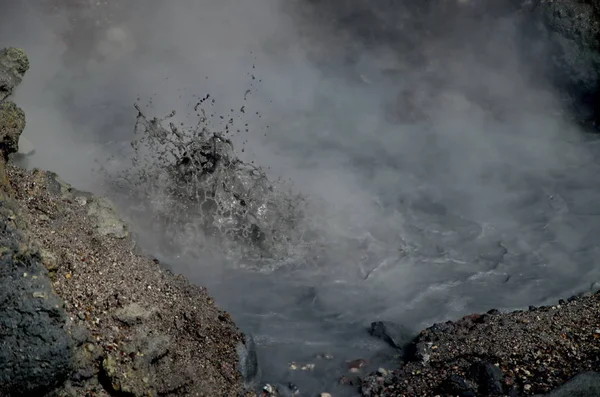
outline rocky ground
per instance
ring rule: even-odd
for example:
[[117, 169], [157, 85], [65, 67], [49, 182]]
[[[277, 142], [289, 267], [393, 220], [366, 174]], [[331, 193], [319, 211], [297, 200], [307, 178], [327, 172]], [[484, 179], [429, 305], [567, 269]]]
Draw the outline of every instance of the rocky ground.
[[[111, 202], [72, 188], [51, 172], [23, 170], [2, 161], [0, 171], [0, 261], [0, 396], [237, 396], [243, 392], [243, 383], [238, 370], [238, 349], [243, 352], [242, 336], [227, 313], [216, 308], [206, 290], [166, 271], [154, 260], [137, 252], [125, 225], [120, 221]], [[18, 138], [25, 125], [24, 113], [13, 103], [6, 99], [22, 78], [29, 66], [25, 54], [20, 50], [8, 49], [0, 53], [0, 146], [4, 158], [17, 151]]]
[[[543, 394], [557, 388], [576, 375], [584, 373], [564, 387], [572, 389], [563, 395], [559, 389], [550, 395], [589, 396], [600, 396], [600, 374], [592, 371], [600, 371], [600, 293], [573, 298], [549, 307], [532, 307], [527, 311], [503, 313], [493, 310], [487, 313], [467, 316], [455, 322], [436, 324], [420, 333], [406, 348], [410, 361], [394, 371], [381, 371], [368, 377], [358, 384], [364, 396], [516, 396]], [[583, 394], [573, 394], [573, 387]]]

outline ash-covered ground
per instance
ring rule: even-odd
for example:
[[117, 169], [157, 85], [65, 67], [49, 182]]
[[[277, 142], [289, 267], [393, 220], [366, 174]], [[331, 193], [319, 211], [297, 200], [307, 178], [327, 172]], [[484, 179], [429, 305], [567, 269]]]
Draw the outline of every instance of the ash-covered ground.
[[[594, 50], [595, 9], [580, 2], [565, 3], [563, 10], [542, 2], [524, 3], [509, 1], [492, 7], [479, 1], [405, 2], [328, 1], [286, 2], [267, 0], [256, 2], [98, 2], [46, 2], [43, 7], [13, 3], [0, 30], [3, 40], [28, 50], [33, 66], [17, 97], [29, 116], [25, 136], [36, 148], [27, 165], [54, 170], [75, 186], [112, 196], [137, 230], [139, 244], [174, 270], [205, 286], [244, 331], [255, 335], [264, 381], [296, 383], [307, 393], [335, 389], [346, 359], [365, 358], [377, 366], [396, 362], [395, 352], [365, 332], [372, 320], [391, 320], [406, 326], [408, 336], [431, 323], [493, 308], [507, 310], [543, 304], [592, 289], [599, 278], [597, 232], [599, 228], [597, 143], [582, 130], [594, 126], [597, 54]], [[176, 114], [159, 125], [150, 121], [174, 110]], [[315, 359], [318, 354], [333, 356], [333, 360]], [[301, 370], [307, 364], [315, 364], [314, 370]], [[300, 370], [289, 370], [293, 360]], [[590, 22], [578, 27], [573, 20]]]

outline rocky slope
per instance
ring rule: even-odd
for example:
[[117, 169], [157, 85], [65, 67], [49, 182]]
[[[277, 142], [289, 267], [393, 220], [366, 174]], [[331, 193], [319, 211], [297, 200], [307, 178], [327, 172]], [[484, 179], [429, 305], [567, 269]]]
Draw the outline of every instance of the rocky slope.
[[574, 297], [550, 307], [532, 307], [527, 311], [503, 313], [493, 310], [487, 313], [467, 316], [455, 322], [436, 324], [420, 333], [415, 340], [406, 346], [410, 360], [395, 371], [374, 374], [366, 378], [359, 386], [363, 396], [522, 396], [546, 393], [570, 381], [548, 395], [555, 396], [598, 396], [600, 391], [600, 373], [594, 372], [600, 370], [600, 293], [590, 295]]
[[216, 307], [204, 288], [195, 286], [163, 269], [157, 262], [137, 252], [125, 226], [109, 201], [72, 188], [53, 173], [39, 170], [25, 171], [5, 162], [18, 148], [19, 136], [25, 126], [25, 115], [17, 105], [7, 100], [29, 67], [27, 57], [22, 51], [8, 48], [0, 53], [0, 147], [3, 155], [0, 164], [0, 261], [0, 396], [238, 396], [244, 390], [238, 370], [238, 348], [243, 352], [242, 336], [228, 315]]

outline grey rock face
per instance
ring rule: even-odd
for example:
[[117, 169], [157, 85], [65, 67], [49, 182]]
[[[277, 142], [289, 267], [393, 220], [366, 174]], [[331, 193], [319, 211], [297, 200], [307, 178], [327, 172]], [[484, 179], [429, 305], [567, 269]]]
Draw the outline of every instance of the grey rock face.
[[596, 2], [588, 0], [580, 1], [569, 0], [565, 1], [555, 1], [537, 0], [525, 22], [527, 27], [538, 30], [533, 38], [544, 40], [550, 44], [541, 54], [546, 62], [547, 70], [557, 83], [564, 91], [565, 99], [570, 102], [580, 118], [598, 120], [598, 92], [600, 88], [600, 13]]
[[29, 68], [29, 61], [24, 51], [14, 48], [7, 48], [0, 51], [0, 101], [2, 101], [12, 94], [14, 88], [20, 84], [24, 75]]
[[[44, 395], [65, 381], [73, 369], [73, 343], [65, 328], [66, 320], [63, 303], [54, 292], [40, 253], [29, 246], [29, 241], [18, 228], [25, 226], [16, 212], [14, 201], [4, 193], [0, 193], [0, 395], [21, 396]], [[29, 62], [24, 52], [13, 47], [0, 51], [0, 179], [7, 183], [3, 164], [10, 154], [18, 152], [19, 137], [25, 126], [25, 116], [23, 111], [13, 103], [5, 100], [21, 81], [24, 74], [29, 69]]]
[[260, 380], [260, 369], [256, 350], [256, 346], [253, 337], [247, 333], [244, 343], [240, 342], [237, 347], [237, 351], [239, 359], [239, 368], [244, 380], [244, 386], [248, 389], [254, 388]]
[[0, 150], [4, 158], [7, 159], [9, 155], [18, 151], [19, 138], [25, 127], [26, 122], [24, 111], [11, 101], [7, 101], [0, 103]]
[[13, 395], [42, 395], [65, 380], [72, 369], [72, 343], [65, 329], [65, 318], [60, 299], [54, 294], [38, 253], [30, 251], [22, 245], [21, 237], [16, 229], [6, 221], [4, 215], [0, 224], [0, 394]]

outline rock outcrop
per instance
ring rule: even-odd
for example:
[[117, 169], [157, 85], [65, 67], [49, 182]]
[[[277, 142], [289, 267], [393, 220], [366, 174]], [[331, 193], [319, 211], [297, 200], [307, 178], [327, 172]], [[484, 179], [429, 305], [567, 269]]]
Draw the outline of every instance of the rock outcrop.
[[[198, 287], [162, 268], [158, 262], [137, 252], [126, 226], [109, 200], [75, 189], [52, 172], [20, 169], [5, 159], [18, 151], [19, 137], [25, 126], [25, 114], [5, 96], [0, 105], [0, 262], [0, 396], [216, 396], [239, 396], [244, 389], [242, 376], [238, 370], [238, 351], [246, 351], [243, 337], [227, 314], [216, 307], [204, 288]], [[12, 93], [29, 65], [22, 50], [8, 49], [0, 52], [0, 71], [4, 93]]]
[[13, 91], [21, 82], [24, 75], [29, 70], [29, 61], [24, 51], [16, 48], [7, 48], [0, 51], [0, 103], [11, 95]]
[[25, 126], [24, 112], [13, 103], [5, 100], [20, 82], [29, 65], [27, 58], [21, 50], [11, 48], [0, 51], [0, 147], [2, 155], [0, 171], [0, 231], [0, 251], [0, 394], [11, 395], [44, 395], [64, 382], [74, 367], [71, 359], [73, 344], [66, 327], [66, 317], [62, 300], [54, 293], [39, 251], [32, 246], [31, 241], [24, 232], [26, 225], [10, 193], [11, 189], [5, 173], [5, 162], [9, 155], [18, 151], [18, 139]]
[[[523, 23], [525, 32], [532, 33], [529, 45], [524, 47], [527, 53], [537, 55], [538, 65], [545, 65], [546, 76], [554, 82], [577, 119], [582, 122], [597, 124], [600, 120], [600, 48], [600, 8], [595, 0], [572, 0], [562, 1], [538, 0], [533, 2], [523, 2], [523, 7], [526, 17]], [[543, 51], [536, 51], [536, 44], [533, 40], [542, 40], [549, 44]]]
[[4, 195], [0, 199], [0, 245], [1, 249], [0, 270], [0, 395], [16, 396], [44, 395], [65, 381], [74, 367], [72, 356], [74, 346], [66, 328], [66, 318], [63, 301], [54, 293], [47, 272], [42, 263], [42, 257], [39, 251], [31, 247], [27, 238], [19, 229], [23, 225], [22, 220], [18, 218], [18, 210], [8, 197]]

